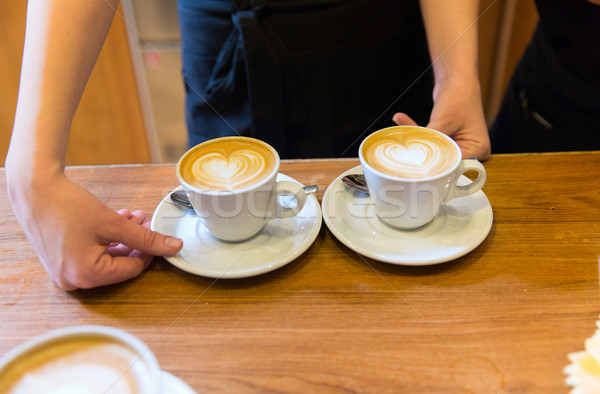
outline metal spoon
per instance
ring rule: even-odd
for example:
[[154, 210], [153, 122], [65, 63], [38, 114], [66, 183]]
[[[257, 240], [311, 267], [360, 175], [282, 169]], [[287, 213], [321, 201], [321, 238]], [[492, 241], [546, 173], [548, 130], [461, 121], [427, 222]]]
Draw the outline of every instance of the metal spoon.
[[[171, 201], [177, 205], [182, 207], [186, 209], [194, 209], [190, 202], [188, 197], [183, 190], [179, 190], [171, 193], [170, 196]], [[317, 185], [310, 185], [303, 188], [307, 195], [316, 193], [315, 192], [319, 190]]]
[[366, 181], [363, 174], [350, 174], [342, 177], [342, 182], [349, 187], [357, 190], [364, 193], [369, 193]]
[[303, 187], [304, 190], [307, 195], [316, 193], [318, 190], [318, 185], [311, 185]]
[[193, 207], [190, 202], [188, 197], [183, 190], [180, 190], [173, 192], [170, 194], [170, 198], [172, 202], [181, 207], [188, 209], [193, 209]]

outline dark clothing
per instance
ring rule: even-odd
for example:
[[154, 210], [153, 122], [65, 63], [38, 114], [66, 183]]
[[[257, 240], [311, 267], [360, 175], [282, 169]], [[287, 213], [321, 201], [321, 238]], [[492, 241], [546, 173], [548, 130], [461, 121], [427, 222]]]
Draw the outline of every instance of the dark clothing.
[[536, 0], [536, 4], [540, 17], [540, 28], [544, 33], [549, 46], [559, 62], [576, 77], [596, 87], [600, 87], [600, 7], [585, 0]]
[[405, 112], [421, 124], [427, 124], [431, 110], [433, 81], [423, 24], [417, 0], [236, 0], [180, 0], [178, 5], [183, 46], [183, 65], [186, 88], [186, 115], [190, 147], [213, 137], [239, 134], [258, 138], [272, 144], [284, 158], [357, 156], [359, 142], [370, 132], [392, 125], [392, 115], [399, 111]]
[[536, 4], [540, 15], [540, 19], [531, 42], [519, 63], [510, 82], [500, 111], [490, 132], [493, 153], [594, 150], [600, 150], [600, 7], [583, 0], [537, 0]]

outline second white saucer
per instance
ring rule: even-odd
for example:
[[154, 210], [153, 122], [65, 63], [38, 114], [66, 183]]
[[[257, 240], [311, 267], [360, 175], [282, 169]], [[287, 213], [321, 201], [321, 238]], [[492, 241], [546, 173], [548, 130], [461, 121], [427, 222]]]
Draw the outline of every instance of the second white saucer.
[[[192, 210], [184, 210], [172, 203], [167, 196], [159, 204], [152, 218], [151, 229], [167, 235], [171, 235], [182, 239], [184, 243], [183, 249], [177, 254], [166, 258], [173, 265], [192, 274], [215, 278], [237, 278], [250, 277], [272, 271], [289, 263], [306, 251], [315, 240], [320, 230], [322, 217], [318, 201], [314, 195], [309, 195], [302, 210], [294, 217], [269, 221], [259, 234], [248, 240], [234, 243], [217, 240], [209, 234], [197, 215]], [[276, 179], [297, 182], [288, 176], [279, 173]]]
[[[493, 223], [493, 211], [487, 198], [481, 190], [471, 195], [452, 200], [441, 207], [439, 215], [430, 224], [415, 230], [397, 230], [383, 223], [377, 216], [372, 202], [367, 194], [348, 190], [341, 180], [343, 176], [350, 174], [363, 173], [360, 165], [342, 174], [330, 184], [323, 197], [322, 210], [325, 223], [336, 238], [351, 249], [364, 256], [384, 262], [402, 265], [428, 265], [440, 263], [455, 259], [468, 253], [474, 249], [487, 237]], [[464, 175], [458, 182], [465, 184], [470, 182]]]

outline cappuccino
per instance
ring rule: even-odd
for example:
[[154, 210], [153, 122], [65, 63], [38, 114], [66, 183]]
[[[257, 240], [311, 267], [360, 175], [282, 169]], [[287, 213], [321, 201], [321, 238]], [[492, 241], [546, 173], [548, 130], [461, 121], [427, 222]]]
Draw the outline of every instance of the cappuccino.
[[407, 179], [420, 179], [433, 177], [448, 172], [456, 166], [460, 159], [460, 152], [450, 138], [441, 133], [428, 129], [416, 126], [400, 126], [384, 129], [373, 134], [366, 138], [362, 145], [362, 155], [366, 162], [374, 169], [382, 173], [395, 177]]
[[[256, 139], [245, 137], [224, 137], [207, 141], [196, 146], [185, 152], [178, 162], [176, 170], [177, 177], [195, 212], [210, 235], [222, 241], [231, 242], [245, 241], [259, 233], [267, 221], [278, 218], [291, 217], [301, 211], [306, 201], [306, 194], [301, 185], [295, 182], [278, 180], [280, 161], [278, 153], [268, 144]], [[297, 206], [293, 207], [282, 204], [281, 197], [290, 195], [296, 196]]]
[[2, 379], [0, 379], [0, 393], [32, 393], [36, 392], [71, 393], [145, 393], [151, 390], [149, 383], [150, 369], [140, 354], [128, 345], [112, 338], [89, 334], [81, 336], [68, 336], [44, 343], [25, 351], [2, 368]]
[[193, 148], [182, 157], [178, 166], [181, 178], [191, 186], [202, 190], [227, 191], [241, 190], [258, 184], [272, 176], [277, 167], [279, 159], [277, 154], [270, 146], [263, 142], [255, 139], [244, 137], [225, 137], [207, 141]]
[[[485, 184], [486, 174], [483, 165], [475, 160], [461, 160], [461, 152], [459, 146], [446, 135], [438, 131], [417, 126], [396, 126], [377, 131], [367, 137], [359, 148], [359, 159], [377, 215], [383, 221], [390, 226], [400, 229], [416, 229], [432, 221], [438, 214], [441, 205], [455, 198], [469, 195], [478, 191]], [[479, 174], [475, 181], [467, 185], [459, 185], [458, 181], [465, 171], [475, 171]]]

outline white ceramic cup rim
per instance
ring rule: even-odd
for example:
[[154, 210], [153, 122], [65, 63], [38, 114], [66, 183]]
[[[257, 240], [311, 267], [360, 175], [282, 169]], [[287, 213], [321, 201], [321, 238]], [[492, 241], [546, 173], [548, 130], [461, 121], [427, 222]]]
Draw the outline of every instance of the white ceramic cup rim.
[[149, 370], [148, 380], [152, 379], [149, 386], [155, 389], [159, 387], [160, 380], [160, 369], [157, 361], [151, 350], [140, 339], [125, 331], [113, 327], [94, 325], [80, 325], [60, 328], [46, 332], [30, 339], [12, 348], [0, 358], [0, 372], [13, 362], [34, 352], [40, 348], [73, 338], [84, 337], [94, 337], [107, 338], [120, 341], [125, 345], [133, 349], [139, 356], [138, 361], [146, 362]]
[[[447, 176], [455, 172], [462, 160], [462, 153], [459, 146], [452, 138], [441, 132], [434, 129], [421, 126], [405, 125], [397, 125], [378, 130], [372, 133], [362, 141], [359, 147], [359, 158], [362, 166], [367, 168], [372, 172], [385, 179], [410, 183], [416, 183], [433, 181]], [[363, 147], [365, 142], [377, 134], [382, 133], [391, 129], [399, 129], [399, 128], [403, 129], [414, 128], [431, 131], [440, 135], [447, 139], [455, 148], [458, 154], [458, 158], [452, 167], [442, 173], [430, 177], [414, 178], [405, 178], [384, 173], [372, 167], [363, 156]]]
[[[276, 176], [279, 171], [280, 165], [280, 157], [276, 150], [269, 144], [261, 140], [250, 137], [240, 136], [229, 136], [225, 137], [219, 137], [205, 141], [187, 150], [179, 159], [176, 168], [176, 174], [180, 184], [189, 191], [205, 195], [214, 196], [225, 194], [240, 194], [260, 188], [264, 185], [272, 181], [273, 177]], [[264, 179], [257, 183], [247, 187], [233, 190], [211, 190], [203, 189], [190, 185], [181, 175], [181, 164], [184, 158], [200, 147], [221, 140], [232, 140], [235, 139], [248, 139], [269, 149], [275, 158], [275, 164], [271, 173]]]

